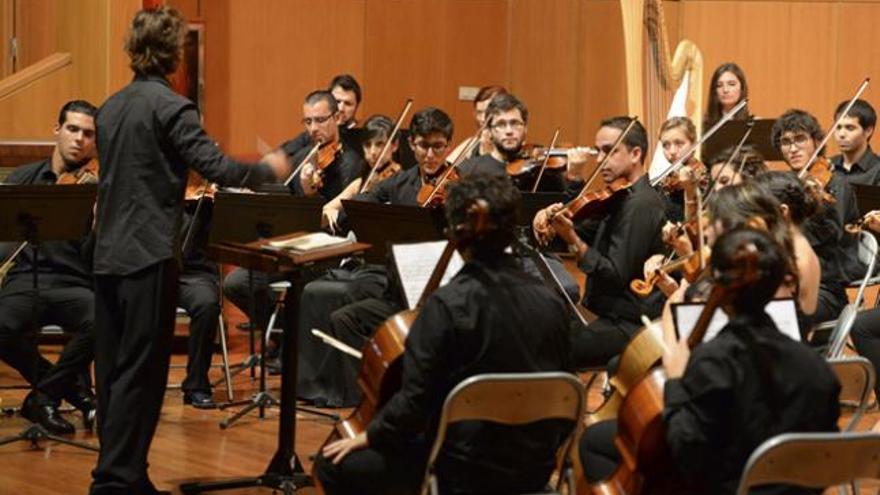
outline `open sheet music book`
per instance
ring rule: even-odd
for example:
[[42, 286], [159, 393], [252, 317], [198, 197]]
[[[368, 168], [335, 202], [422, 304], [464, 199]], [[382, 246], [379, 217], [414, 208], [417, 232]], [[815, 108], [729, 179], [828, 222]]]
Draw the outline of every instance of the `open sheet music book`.
[[[439, 241], [405, 244], [396, 244], [392, 246], [393, 257], [397, 274], [402, 287], [408, 308], [413, 309], [417, 304], [446, 246], [448, 241]], [[453, 254], [440, 285], [445, 285], [464, 265], [464, 261], [456, 250]]]
[[[774, 322], [780, 332], [799, 342], [801, 338], [794, 299], [789, 298], [770, 301], [764, 309]], [[687, 339], [698, 320], [704, 306], [702, 303], [682, 303], [673, 305], [673, 315], [677, 332], [680, 339]], [[721, 308], [717, 308], [713, 316], [703, 340], [705, 342], [715, 337], [729, 321], [727, 316]]]
[[305, 253], [327, 248], [350, 244], [355, 241], [350, 238], [333, 236], [323, 232], [318, 232], [279, 241], [272, 241], [268, 244], [274, 248], [289, 250], [299, 253]]

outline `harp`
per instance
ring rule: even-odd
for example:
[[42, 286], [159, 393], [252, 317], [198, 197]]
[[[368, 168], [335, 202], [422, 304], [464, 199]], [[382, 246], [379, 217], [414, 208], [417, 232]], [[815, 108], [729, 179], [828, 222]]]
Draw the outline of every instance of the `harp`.
[[[677, 44], [674, 54], [670, 57], [670, 50], [663, 10], [663, 0], [620, 0], [624, 35], [628, 115], [638, 115], [645, 126], [650, 140], [656, 140], [661, 125], [666, 119], [672, 105], [676, 104], [675, 114], [689, 116], [697, 128], [698, 136], [702, 131], [702, 76], [703, 62], [701, 52], [692, 41], [683, 40]], [[683, 98], [674, 98], [676, 91], [681, 87], [683, 82], [687, 82], [687, 91]]]

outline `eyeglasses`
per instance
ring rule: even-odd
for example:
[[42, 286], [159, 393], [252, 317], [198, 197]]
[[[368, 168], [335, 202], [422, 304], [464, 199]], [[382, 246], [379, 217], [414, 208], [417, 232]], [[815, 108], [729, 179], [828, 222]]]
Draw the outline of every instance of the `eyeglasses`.
[[785, 137], [780, 139], [779, 143], [781, 148], [788, 148], [793, 145], [799, 148], [803, 148], [806, 143], [811, 139], [809, 135], [803, 134], [798, 134], [791, 138]]
[[432, 150], [436, 154], [440, 154], [448, 147], [448, 143], [442, 143], [438, 142], [434, 143], [430, 143], [423, 141], [416, 141], [412, 144], [421, 151], [427, 153]]
[[520, 120], [515, 120], [505, 121], [501, 121], [496, 121], [492, 123], [491, 127], [496, 130], [504, 130], [508, 128], [515, 130], [519, 130], [525, 127], [525, 123]]
[[324, 124], [334, 116], [332, 114], [320, 117], [304, 118], [301, 121], [304, 126], [309, 126], [313, 124], [319, 124], [317, 125]]

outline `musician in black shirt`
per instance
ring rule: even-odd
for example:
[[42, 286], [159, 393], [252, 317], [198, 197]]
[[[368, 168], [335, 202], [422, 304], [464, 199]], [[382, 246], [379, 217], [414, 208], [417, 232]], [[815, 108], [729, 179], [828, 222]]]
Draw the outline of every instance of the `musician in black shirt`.
[[[566, 309], [560, 297], [536, 279], [526, 274], [504, 249], [514, 238], [518, 193], [506, 178], [474, 175], [452, 186], [446, 199], [447, 217], [451, 232], [456, 232], [467, 265], [446, 285], [428, 297], [409, 333], [404, 350], [401, 388], [375, 416], [366, 431], [351, 439], [328, 444], [316, 461], [316, 475], [328, 495], [417, 493], [424, 473], [425, 463], [442, 404], [449, 391], [460, 381], [479, 373], [551, 371], [568, 370], [570, 362]], [[442, 493], [524, 493], [543, 490], [554, 467], [554, 453], [561, 435], [558, 424], [543, 422], [521, 427], [475, 423], [451, 429], [438, 461], [438, 477]], [[471, 239], [468, 210], [480, 198], [489, 204], [490, 231]]]
[[[663, 200], [651, 186], [643, 168], [648, 141], [644, 127], [637, 121], [600, 173], [605, 183], [609, 184], [620, 178], [626, 179], [633, 185], [611, 200], [601, 220], [587, 218], [576, 226], [566, 214], [555, 215], [564, 208], [562, 204], [551, 205], [537, 214], [533, 224], [537, 236], [545, 240], [555, 233], [566, 243], [577, 258], [580, 269], [587, 275], [583, 305], [599, 317], [586, 328], [578, 325], [573, 332], [574, 363], [579, 367], [602, 366], [618, 354], [641, 324], [639, 320], [641, 315], [655, 315], [659, 313], [659, 294], [655, 293], [647, 299], [638, 298], [629, 288], [631, 280], [642, 277], [644, 262], [654, 253], [663, 251], [660, 234], [666, 218]], [[599, 161], [603, 160], [630, 121], [630, 117], [614, 117], [603, 121], [596, 135], [596, 147], [600, 150]]]
[[239, 163], [224, 155], [202, 129], [196, 104], [172, 91], [167, 79], [179, 62], [186, 24], [175, 8], [161, 7], [136, 13], [125, 47], [136, 75], [133, 81], [106, 101], [97, 114], [97, 143], [101, 169], [97, 207], [96, 245], [94, 259], [95, 285], [96, 373], [98, 397], [98, 426], [101, 450], [93, 473], [92, 494], [157, 493], [147, 474], [147, 454], [159, 417], [166, 384], [178, 295], [180, 231], [187, 167], [192, 167], [209, 181], [224, 185], [253, 188], [284, 173], [283, 167]]
[[[871, 150], [870, 141], [875, 129], [877, 119], [875, 110], [866, 100], [857, 99], [848, 113], [837, 126], [834, 130], [834, 137], [842, 153], [829, 159], [834, 167], [834, 173], [842, 175], [851, 184], [880, 185], [880, 158]], [[845, 101], [839, 104], [835, 112], [835, 122], [849, 102]]]
[[[0, 290], [0, 358], [20, 373], [35, 389], [23, 400], [22, 415], [44, 426], [48, 431], [58, 434], [74, 433], [74, 426], [58, 414], [57, 407], [63, 398], [82, 411], [86, 425], [90, 427], [95, 408], [94, 397], [91, 391], [89, 366], [94, 357], [94, 301], [90, 264], [92, 239], [90, 218], [83, 218], [83, 239], [75, 241], [49, 241], [40, 243], [37, 263], [39, 300], [35, 301], [32, 294], [34, 261], [31, 249], [27, 247], [18, 254]], [[62, 106], [55, 132], [57, 139], [51, 158], [16, 168], [5, 181], [9, 184], [54, 184], [63, 173], [75, 172], [95, 156], [95, 106], [83, 100], [74, 100]], [[55, 324], [74, 333], [54, 365], [40, 355], [33, 332], [35, 325]], [[7, 242], [0, 249], [0, 259], [6, 260], [17, 246]]]
[[[733, 299], [721, 307], [731, 320], [713, 340], [700, 344], [690, 352], [686, 338], [676, 339], [668, 306], [664, 318], [664, 332], [667, 348], [663, 355], [663, 364], [667, 377], [663, 390], [665, 435], [673, 470], [664, 473], [665, 478], [684, 481], [676, 493], [734, 494], [748, 456], [764, 441], [775, 435], [788, 432], [836, 431], [839, 412], [838, 398], [840, 386], [824, 359], [809, 348], [781, 333], [764, 309], [788, 273], [785, 251], [766, 232], [749, 229], [737, 229], [721, 235], [713, 247], [711, 265], [714, 275], [733, 274], [744, 267], [736, 257], [742, 247], [751, 244], [756, 248], [758, 280], [734, 290]], [[618, 426], [615, 419], [594, 424], [585, 431], [580, 444], [581, 460], [588, 482], [607, 479], [621, 460], [613, 439]], [[766, 493], [814, 493], [808, 490], [785, 491], [784, 487], [775, 487]], [[682, 301], [683, 286], [669, 301]]]

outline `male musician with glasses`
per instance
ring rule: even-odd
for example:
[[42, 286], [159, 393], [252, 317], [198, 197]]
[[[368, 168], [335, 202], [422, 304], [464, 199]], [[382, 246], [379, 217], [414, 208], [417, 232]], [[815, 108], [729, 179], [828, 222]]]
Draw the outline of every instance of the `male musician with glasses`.
[[[54, 434], [73, 434], [76, 428], [58, 413], [57, 408], [63, 398], [83, 412], [83, 424], [90, 429], [96, 405], [92, 391], [89, 366], [94, 357], [94, 297], [91, 273], [91, 248], [94, 240], [89, 233], [89, 219], [83, 218], [83, 239], [75, 241], [53, 241], [40, 243], [37, 263], [39, 300], [35, 301], [32, 292], [34, 261], [30, 247], [25, 247], [14, 259], [0, 290], [0, 359], [18, 371], [35, 388], [26, 397], [22, 406], [22, 415]], [[56, 128], [56, 145], [50, 158], [31, 164], [17, 167], [6, 180], [6, 184], [54, 184], [63, 173], [75, 171], [95, 157], [95, 107], [84, 99], [67, 102], [61, 109]], [[74, 333], [64, 349], [54, 366], [39, 353], [33, 329], [35, 325], [56, 324]], [[4, 243], [0, 248], [0, 260], [8, 260], [16, 246]]]
[[[853, 191], [845, 178], [835, 173], [825, 188], [834, 198], [834, 205], [820, 204], [819, 212], [802, 222], [801, 229], [820, 260], [821, 276], [817, 309], [810, 319], [815, 323], [836, 319], [839, 313], [847, 303], [845, 288], [848, 281], [864, 276], [865, 266], [858, 261], [857, 241], [843, 230], [843, 225], [857, 221], [858, 212]], [[790, 109], [778, 118], [774, 124], [771, 133], [772, 142], [780, 151], [785, 161], [794, 172], [801, 172], [825, 136], [816, 118], [807, 112], [799, 109]], [[817, 160], [824, 159], [824, 150], [820, 150]], [[815, 185], [814, 180], [809, 176], [806, 183]]]
[[619, 198], [613, 198], [601, 218], [587, 218], [576, 225], [559, 202], [538, 212], [532, 224], [538, 238], [547, 241], [555, 234], [563, 240], [577, 259], [579, 267], [586, 275], [585, 295], [582, 304], [599, 317], [585, 328], [578, 324], [573, 331], [574, 364], [580, 368], [603, 366], [621, 352], [629, 340], [641, 326], [640, 315], [659, 315], [660, 303], [655, 294], [647, 299], [641, 299], [629, 290], [630, 281], [642, 276], [644, 262], [653, 254], [664, 250], [660, 234], [666, 219], [663, 199], [651, 186], [643, 166], [648, 147], [648, 137], [643, 126], [636, 121], [615, 150], [614, 144], [632, 121], [629, 117], [621, 116], [602, 121], [595, 137], [596, 148], [600, 150], [598, 158], [600, 163], [613, 151], [599, 174], [606, 185], [622, 177], [632, 184]]
[[[507, 93], [501, 93], [492, 98], [485, 111], [485, 118], [493, 146], [490, 152], [468, 159], [460, 164], [460, 173], [465, 176], [475, 173], [485, 173], [507, 176], [506, 166], [517, 160], [529, 158], [523, 155], [528, 126], [529, 112], [525, 104], [514, 95]], [[564, 191], [566, 186], [566, 176], [546, 171], [542, 176], [538, 191]], [[526, 172], [515, 179], [516, 186], [524, 191], [531, 191], [538, 174], [537, 167], [531, 172]], [[578, 177], [571, 177], [573, 181]]]

